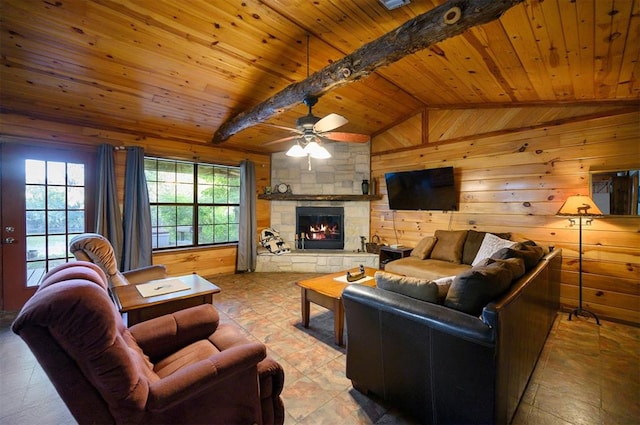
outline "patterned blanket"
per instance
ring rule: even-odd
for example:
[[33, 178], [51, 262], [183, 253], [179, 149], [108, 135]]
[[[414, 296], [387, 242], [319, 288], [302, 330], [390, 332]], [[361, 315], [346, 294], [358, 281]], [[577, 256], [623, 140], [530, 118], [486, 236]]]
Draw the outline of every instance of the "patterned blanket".
[[272, 228], [267, 228], [261, 231], [261, 237], [260, 241], [262, 246], [269, 250], [272, 254], [281, 255], [287, 253], [291, 251], [290, 247], [280, 236], [279, 232]]

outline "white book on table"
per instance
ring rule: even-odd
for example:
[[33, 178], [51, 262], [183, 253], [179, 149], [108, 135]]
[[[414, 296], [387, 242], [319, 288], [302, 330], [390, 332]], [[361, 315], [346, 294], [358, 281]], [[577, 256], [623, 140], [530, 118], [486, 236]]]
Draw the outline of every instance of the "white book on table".
[[190, 286], [179, 279], [162, 279], [164, 280], [153, 281], [148, 283], [136, 285], [136, 288], [142, 297], [149, 297], [154, 296], [191, 289]]

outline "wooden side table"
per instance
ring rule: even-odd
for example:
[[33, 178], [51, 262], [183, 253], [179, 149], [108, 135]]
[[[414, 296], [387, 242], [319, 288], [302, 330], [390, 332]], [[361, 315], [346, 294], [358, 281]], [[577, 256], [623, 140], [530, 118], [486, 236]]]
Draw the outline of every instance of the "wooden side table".
[[128, 326], [163, 315], [168, 314], [187, 308], [203, 304], [212, 303], [214, 293], [220, 293], [220, 288], [196, 274], [171, 277], [152, 281], [160, 286], [164, 282], [177, 279], [188, 285], [190, 289], [148, 297], [143, 297], [134, 285], [119, 286], [112, 288], [113, 299], [117, 307], [122, 314], [126, 313]]
[[384, 270], [387, 262], [406, 257], [410, 255], [413, 249], [413, 248], [403, 246], [395, 248], [388, 246], [381, 246], [379, 254], [379, 269]]

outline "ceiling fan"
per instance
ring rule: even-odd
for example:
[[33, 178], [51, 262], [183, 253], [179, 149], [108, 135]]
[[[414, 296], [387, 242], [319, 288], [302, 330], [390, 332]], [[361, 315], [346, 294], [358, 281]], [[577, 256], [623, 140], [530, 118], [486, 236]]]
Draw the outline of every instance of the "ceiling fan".
[[[303, 102], [308, 108], [308, 114], [297, 119], [295, 128], [292, 128], [276, 125], [267, 124], [274, 127], [288, 130], [295, 133], [295, 135], [286, 137], [265, 144], [270, 145], [292, 140], [297, 142], [287, 151], [286, 155], [294, 157], [309, 157], [309, 169], [311, 169], [310, 158], [325, 159], [331, 157], [330, 153], [320, 143], [324, 141], [331, 142], [340, 142], [367, 143], [370, 139], [369, 135], [332, 131], [348, 123], [348, 120], [339, 114], [333, 113], [321, 118], [314, 115], [312, 110], [318, 101], [318, 97], [313, 95], [308, 94], [303, 97]], [[309, 76], [309, 53], [310, 37], [307, 33], [307, 79]]]
[[[311, 146], [311, 151], [316, 146], [311, 143], [319, 144], [322, 142], [335, 142], [366, 143], [371, 139], [368, 135], [344, 132], [336, 132], [334, 130], [348, 123], [347, 119], [339, 114], [333, 113], [321, 118], [314, 115], [312, 109], [319, 99], [316, 96], [308, 95], [304, 97], [303, 102], [308, 108], [308, 114], [297, 119], [295, 128], [292, 128], [276, 125], [267, 124], [271, 126], [288, 130], [295, 133], [294, 135], [275, 140], [266, 144], [270, 145], [292, 140], [296, 140], [296, 144], [290, 150], [295, 150], [288, 156], [303, 156], [310, 155], [313, 157], [318, 157], [311, 154], [309, 147]], [[304, 150], [307, 147], [307, 152], [295, 155], [296, 151], [300, 152]]]

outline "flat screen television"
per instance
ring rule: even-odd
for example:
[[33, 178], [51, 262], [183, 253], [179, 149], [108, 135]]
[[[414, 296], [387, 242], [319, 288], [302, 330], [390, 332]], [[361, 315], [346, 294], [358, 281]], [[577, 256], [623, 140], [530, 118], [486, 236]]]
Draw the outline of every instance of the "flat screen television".
[[453, 167], [386, 173], [385, 178], [390, 210], [430, 210], [453, 211], [458, 210], [458, 194], [455, 187]]

